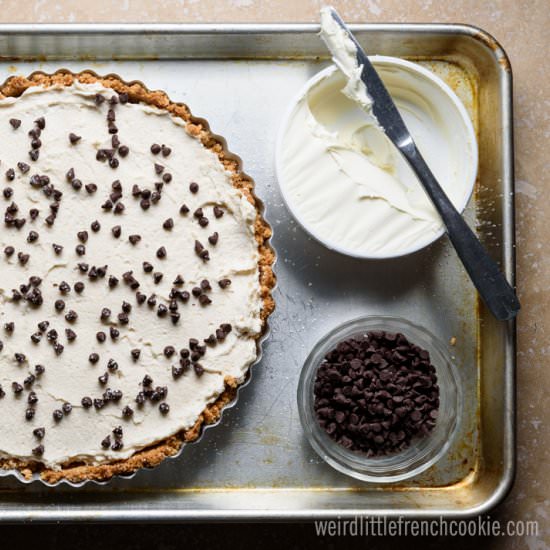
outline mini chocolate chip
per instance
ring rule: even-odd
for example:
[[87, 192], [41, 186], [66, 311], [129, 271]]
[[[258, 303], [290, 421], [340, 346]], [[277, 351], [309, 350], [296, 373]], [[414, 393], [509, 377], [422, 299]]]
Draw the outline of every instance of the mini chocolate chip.
[[119, 225], [115, 226], [111, 229], [112, 234], [115, 238], [119, 238], [121, 234], [121, 226]]
[[117, 315], [117, 318], [120, 324], [128, 324], [129, 320], [128, 314], [123, 312], [122, 312]]
[[136, 234], [129, 236], [129, 240], [132, 245], [136, 245], [141, 239], [141, 236]]
[[100, 230], [101, 226], [98, 220], [95, 220], [95, 221], [91, 223], [91, 229], [93, 232], [97, 232]]
[[152, 307], [156, 305], [156, 298], [154, 294], [147, 299], [147, 304]]
[[94, 352], [89, 355], [89, 362], [93, 364], [96, 364], [99, 360], [100, 359], [99, 354], [98, 354]]
[[62, 404], [62, 409], [64, 413], [65, 414], [70, 414], [70, 413], [72, 410], [72, 406], [70, 403], [66, 402]]
[[114, 211], [115, 214], [120, 214], [125, 210], [125, 206], [122, 202], [118, 202], [115, 206]]
[[64, 346], [61, 344], [57, 342], [53, 345], [54, 353], [55, 351], [56, 355], [60, 355], [62, 354], [64, 350]]
[[112, 358], [108, 360], [107, 367], [111, 372], [118, 370], [118, 363]]
[[55, 329], [51, 329], [47, 334], [47, 339], [50, 341], [54, 341], [57, 339], [58, 335], [57, 331]]
[[215, 218], [221, 218], [224, 214], [224, 210], [218, 206], [214, 206], [213, 211]]
[[31, 408], [27, 408], [25, 412], [25, 416], [26, 420], [31, 420], [34, 418], [35, 414], [35, 409]]
[[152, 272], [154, 268], [152, 264], [146, 261], [144, 261], [142, 265], [143, 267], [144, 272], [148, 273]]
[[38, 160], [39, 156], [39, 150], [37, 149], [31, 149], [33, 150], [29, 151], [29, 158], [33, 161], [34, 161]]
[[84, 283], [80, 281], [79, 281], [74, 284], [74, 288], [75, 292], [80, 293], [78, 294], [82, 293], [85, 287]]
[[204, 217], [201, 217], [198, 221], [199, 225], [204, 228], [208, 226], [209, 222], [208, 218]]
[[111, 440], [109, 435], [107, 435], [101, 442], [101, 446], [106, 449], [108, 449], [111, 445]]
[[4, 328], [7, 333], [13, 333], [15, 328], [15, 323], [13, 322], [8, 322], [4, 324]]
[[13, 181], [15, 178], [15, 172], [13, 168], [11, 168], [7, 170], [5, 174], [7, 180], [9, 181]]
[[100, 318], [103, 320], [105, 320], [109, 318], [111, 314], [111, 310], [108, 308], [103, 308], [101, 311]]
[[163, 273], [159, 272], [155, 272], [153, 275], [153, 279], [155, 284], [159, 284], [161, 281], [163, 277]]
[[204, 368], [198, 363], [194, 363], [193, 366], [194, 371], [197, 376], [202, 376], [204, 372]]
[[73, 310], [69, 310], [65, 316], [66, 321], [69, 322], [73, 322], [77, 320], [78, 316], [78, 314]]
[[[118, 132], [118, 128], [115, 123], [110, 122], [108, 125], [108, 130], [109, 134], [115, 134]], [[116, 168], [119, 164], [119, 160], [116, 158], [113, 158], [109, 159], [109, 164], [112, 168]]]
[[31, 147], [34, 149], [39, 149], [42, 145], [42, 143], [40, 139], [38, 138], [34, 138], [31, 142]]
[[169, 230], [173, 228], [174, 227], [174, 223], [172, 218], [167, 218], [163, 223], [163, 228], [167, 230]]
[[87, 273], [89, 268], [89, 265], [86, 263], [80, 262], [82, 263], [78, 263], [78, 268], [81, 273]]
[[146, 295], [142, 293], [138, 292], [136, 294], [136, 300], [138, 303], [139, 304], [143, 304], [146, 300]]
[[162, 174], [162, 173], [164, 170], [164, 166], [161, 165], [157, 163], [155, 163], [154, 166], [155, 173], [158, 175]]
[[98, 410], [102, 408], [105, 404], [105, 402], [100, 398], [94, 398], [93, 402], [94, 408], [98, 409]]
[[81, 136], [79, 136], [71, 132], [70, 134], [69, 132], [69, 139], [70, 143], [74, 145], [75, 144], [79, 141], [81, 140]]
[[164, 415], [168, 414], [168, 413], [170, 409], [169, 405], [166, 403], [164, 402], [159, 405], [159, 411]]
[[43, 427], [38, 427], [33, 430], [33, 434], [36, 438], [40, 440], [44, 438], [45, 434], [45, 428]]
[[84, 245], [80, 244], [75, 247], [75, 252], [80, 256], [85, 255], [86, 251], [86, 249]]
[[41, 444], [36, 447], [31, 450], [33, 451], [31, 451], [34, 456], [41, 456], [44, 454], [45, 450], [44, 446]]
[[158, 191], [156, 191], [151, 194], [151, 201], [154, 205], [155, 204], [160, 201], [161, 195]]
[[123, 417], [128, 418], [132, 417], [134, 413], [133, 409], [131, 407], [127, 406], [126, 406], [122, 409], [122, 413]]
[[42, 335], [40, 332], [36, 332], [38, 333], [33, 333], [30, 338], [33, 343], [39, 343], [41, 339]]
[[166, 250], [164, 246], [161, 246], [156, 252], [156, 254], [157, 258], [161, 259], [165, 258], [167, 254]]
[[216, 335], [212, 334], [205, 338], [204, 341], [207, 345], [211, 345], [211, 346], [217, 343]]
[[201, 294], [198, 298], [199, 303], [203, 306], [204, 306], [208, 305], [212, 303], [212, 300], [205, 294]]
[[46, 125], [45, 118], [43, 117], [39, 117], [39, 118], [34, 121], [34, 122], [39, 129], [42, 130], [44, 129]]
[[14, 357], [17, 363], [21, 364], [26, 361], [26, 357], [24, 354], [20, 353], [14, 353]]
[[214, 232], [213, 234], [208, 237], [208, 240], [211, 245], [216, 245], [219, 239], [219, 236], [218, 232]]
[[71, 183], [72, 188], [77, 191], [79, 191], [82, 187], [82, 183], [80, 179], [75, 178]]
[[170, 315], [171, 320], [174, 325], [176, 325], [180, 319], [181, 315], [177, 312], [171, 312]]
[[69, 284], [67, 282], [63, 281], [62, 281], [59, 286], [59, 291], [64, 294], [69, 293], [71, 289]]
[[110, 335], [113, 340], [115, 340], [119, 337], [120, 333], [119, 330], [113, 327], [110, 327]]
[[63, 310], [65, 307], [65, 302], [62, 300], [60, 299], [55, 301], [54, 306], [57, 311], [63, 311]]
[[129, 148], [125, 145], [121, 145], [118, 150], [120, 157], [124, 158], [128, 155], [129, 151]]
[[85, 187], [86, 191], [90, 194], [92, 194], [96, 192], [98, 187], [97, 186], [97, 185], [93, 183], [89, 183], [85, 185]]
[[91, 398], [87, 396], [84, 396], [81, 401], [81, 406], [82, 404], [83, 408], [88, 409], [92, 407], [93, 402]]
[[27, 164], [23, 162], [19, 162], [18, 161], [17, 166], [21, 172], [25, 174], [30, 170], [30, 166]]
[[52, 414], [53, 417], [55, 421], [59, 421], [63, 418], [63, 414], [62, 410], [58, 409], [55, 409]]
[[168, 310], [166, 306], [163, 304], [159, 304], [158, 308], [157, 309], [157, 314], [159, 317], [163, 317], [167, 314]]
[[33, 208], [29, 210], [29, 215], [31, 219], [32, 220], [36, 220], [39, 214], [39, 210], [35, 208]]
[[17, 256], [18, 256], [19, 263], [22, 265], [26, 265], [27, 264], [29, 259], [30, 259], [30, 255], [25, 253], [19, 252]]
[[45, 367], [42, 365], [38, 364], [34, 367], [36, 375], [38, 376], [42, 375], [45, 371]]
[[218, 286], [219, 284], [220, 288], [224, 289], [230, 286], [231, 284], [231, 280], [227, 278], [225, 278], [218, 281]]
[[197, 193], [199, 190], [199, 186], [196, 182], [192, 182], [189, 187], [190, 191], [193, 193]]
[[77, 233], [77, 237], [82, 243], [86, 243], [88, 239], [88, 232], [84, 230]]
[[110, 275], [108, 280], [108, 284], [110, 288], [114, 288], [118, 284], [119, 280], [114, 276]]
[[57, 255], [61, 254], [62, 250], [63, 250], [63, 246], [59, 245], [54, 243], [53, 245], [52, 243], [52, 247], [53, 249], [55, 254]]
[[149, 209], [150, 205], [151, 204], [149, 200], [143, 198], [140, 202], [140, 207], [144, 210], [145, 210]]
[[13, 118], [12, 117], [9, 121], [10, 125], [14, 128], [12, 129], [17, 129], [19, 128], [21, 124], [21, 120]]
[[172, 180], [172, 175], [169, 173], [167, 172], [162, 175], [162, 181], [165, 183], [170, 183]]
[[[36, 392], [32, 391], [30, 391], [27, 398], [27, 402], [31, 405], [35, 405], [38, 401], [38, 398]], [[24, 380], [24, 386], [26, 387], [30, 387], [35, 380], [35, 376], [31, 374]]]
[[101, 331], [100, 331], [96, 333], [96, 337], [97, 341], [101, 343], [105, 342], [106, 338], [106, 336], [105, 332]]
[[103, 385], [105, 385], [108, 381], [109, 377], [109, 373], [107, 372], [105, 372], [105, 373], [99, 376], [98, 379], [99, 383]]
[[13, 246], [6, 246], [4, 249], [4, 253], [7, 257], [11, 257], [14, 254], [15, 250]]
[[112, 136], [111, 140], [112, 148], [117, 150], [120, 145], [120, 141], [119, 138], [116, 134]]
[[123, 442], [119, 440], [115, 440], [111, 446], [111, 450], [116, 451], [118, 451], [122, 449], [124, 445], [123, 446]]
[[4, 198], [8, 199], [12, 197], [13, 195], [13, 189], [10, 187], [8, 187], [3, 190], [3, 194]]
[[151, 147], [150, 149], [152, 154], [157, 155], [161, 150], [161, 146], [158, 144], [154, 143]]

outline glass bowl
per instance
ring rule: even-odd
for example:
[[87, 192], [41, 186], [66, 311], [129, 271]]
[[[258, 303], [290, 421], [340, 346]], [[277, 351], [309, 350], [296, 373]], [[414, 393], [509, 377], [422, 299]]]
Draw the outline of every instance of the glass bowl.
[[[386, 316], [366, 316], [349, 321], [335, 328], [318, 341], [305, 361], [300, 377], [298, 388], [298, 407], [301, 423], [308, 441], [321, 458], [338, 471], [357, 479], [370, 482], [387, 483], [402, 481], [419, 474], [440, 460], [449, 449], [457, 433], [462, 413], [462, 392], [459, 372], [456, 367], [450, 360], [446, 346], [427, 329], [401, 318]], [[327, 353], [343, 340], [362, 335], [371, 330], [383, 330], [389, 332], [404, 334], [411, 342], [428, 351], [438, 379], [440, 395], [439, 413], [434, 428], [426, 435], [413, 438], [409, 447], [401, 451], [381, 457], [367, 458], [365, 454], [357, 451], [350, 451], [332, 439], [318, 424], [314, 410], [314, 383], [317, 371]]]

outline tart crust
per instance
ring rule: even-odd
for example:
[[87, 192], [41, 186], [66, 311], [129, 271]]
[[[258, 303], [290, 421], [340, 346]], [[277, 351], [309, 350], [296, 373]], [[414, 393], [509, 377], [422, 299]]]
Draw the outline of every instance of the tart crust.
[[[256, 341], [262, 337], [266, 330], [268, 318], [275, 306], [272, 294], [276, 281], [273, 269], [275, 254], [269, 243], [272, 231], [262, 215], [262, 204], [254, 193], [254, 183], [251, 178], [241, 171], [239, 159], [227, 150], [224, 139], [211, 132], [206, 121], [193, 116], [185, 104], [172, 102], [163, 91], [149, 91], [140, 81], [126, 82], [116, 75], [100, 76], [88, 70], [76, 74], [62, 69], [53, 74], [36, 72], [27, 77], [15, 76], [8, 79], [0, 88], [0, 98], [20, 96], [28, 87], [39, 86], [46, 88], [56, 85], [70, 86], [76, 81], [87, 84], [99, 83], [120, 93], [127, 93], [131, 101], [144, 103], [167, 111], [184, 121], [187, 133], [199, 140], [208, 149], [215, 153], [226, 170], [230, 172], [233, 186], [239, 189], [256, 210], [256, 218], [254, 227], [259, 256], [259, 278], [261, 299], [263, 303], [261, 312], [262, 330]], [[215, 401], [204, 409], [193, 426], [138, 451], [125, 460], [115, 460], [95, 465], [71, 462], [61, 464], [59, 470], [47, 468], [39, 461], [8, 458], [0, 458], [0, 469], [18, 471], [29, 481], [36, 473], [47, 484], [56, 484], [64, 480], [73, 483], [80, 483], [91, 480], [102, 482], [119, 475], [129, 475], [142, 468], [150, 468], [159, 465], [164, 459], [178, 454], [184, 444], [198, 439], [204, 426], [214, 423], [220, 418], [224, 407], [235, 399], [239, 382], [231, 377], [226, 377], [224, 390]]]

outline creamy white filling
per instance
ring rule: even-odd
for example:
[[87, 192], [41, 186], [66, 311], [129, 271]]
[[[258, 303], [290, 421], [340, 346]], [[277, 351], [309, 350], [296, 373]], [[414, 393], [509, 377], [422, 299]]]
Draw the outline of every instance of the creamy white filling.
[[[413, 172], [387, 137], [372, 113], [370, 104], [353, 94], [349, 94], [348, 75], [353, 73], [352, 62], [337, 64], [344, 67], [344, 74], [338, 71], [329, 72], [306, 91], [290, 114], [280, 140], [281, 185], [289, 204], [314, 235], [336, 247], [363, 254], [385, 255], [403, 252], [442, 230], [441, 220]], [[471, 183], [470, 170], [476, 143], [464, 143], [464, 131], [456, 131], [463, 123], [457, 110], [449, 107], [450, 101], [443, 91], [404, 67], [395, 68], [383, 63], [377, 67], [420, 150], [453, 203], [458, 207], [468, 195]], [[343, 41], [341, 59], [354, 58]], [[342, 39], [336, 28], [332, 46]]]
[[[30, 450], [43, 443], [42, 461], [50, 468], [77, 457], [91, 463], [128, 457], [141, 448], [192, 426], [204, 408], [224, 390], [224, 377], [242, 379], [256, 356], [256, 337], [261, 329], [258, 254], [254, 233], [255, 209], [235, 187], [214, 153], [185, 132], [183, 121], [162, 110], [141, 104], [118, 104], [114, 108], [120, 141], [131, 150], [116, 169], [95, 159], [98, 149], [112, 147], [106, 120], [108, 103], [97, 106], [94, 100], [96, 93], [110, 99], [114, 92], [99, 85], [76, 84], [72, 87], [30, 88], [20, 97], [0, 100], [0, 191], [9, 186], [15, 192], [9, 201], [0, 196], [5, 209], [13, 199], [19, 209], [17, 216], [28, 219], [23, 228], [0, 226], [0, 339], [4, 343], [0, 356], [0, 383], [6, 395], [0, 399], [0, 456], [35, 458]], [[122, 273], [131, 270], [140, 283], [139, 291], [157, 297], [157, 303], [168, 304], [172, 283], [179, 273], [186, 282], [180, 289], [190, 291], [205, 278], [211, 283], [211, 304], [203, 307], [195, 297], [179, 305], [180, 321], [174, 326], [168, 315], [161, 319], [148, 304], [138, 305], [133, 291], [122, 280]], [[192, 337], [203, 341], [224, 322], [234, 327], [223, 342], [209, 348], [200, 362], [205, 371], [199, 378], [192, 369], [174, 381], [170, 368], [178, 363], [178, 352]], [[159, 403], [146, 402], [141, 408], [134, 401], [146, 373], [153, 378], [153, 386], [167, 386], [170, 411], [164, 415], [159, 410]], [[155, 173], [155, 162], [173, 177], [164, 187], [161, 200], [144, 211], [131, 193], [133, 184], [152, 190], [162, 176]], [[63, 196], [54, 226], [44, 223], [52, 200], [28, 183], [33, 174], [46, 175]], [[11, 290], [27, 283], [30, 276], [40, 276], [44, 304], [37, 308], [11, 300]], [[65, 351], [58, 357], [44, 335], [37, 345], [29, 340], [42, 320], [58, 332]], [[82, 397], [99, 398], [107, 387], [122, 391], [123, 398], [99, 410], [82, 408]], [[122, 182], [125, 210], [121, 215], [100, 208], [110, 194], [113, 180]], [[29, 159], [30, 141], [28, 134], [38, 117], [45, 117], [39, 159], [34, 162]], [[93, 281], [77, 270], [78, 261], [97, 266], [109, 265], [106, 278]], [[21, 384], [38, 363], [47, 371], [18, 396], [11, 389], [13, 381]], [[117, 425], [123, 427], [122, 450], [102, 449], [101, 442]], [[65, 177], [71, 167], [82, 184], [93, 182], [99, 187], [95, 194], [74, 190]], [[34, 419], [24, 419], [30, 388], [38, 395]], [[97, 381], [111, 358], [119, 364], [104, 387]], [[88, 231], [85, 256], [76, 255], [77, 231]], [[127, 326], [116, 321], [124, 299], [132, 305]], [[165, 144], [172, 150], [168, 158], [150, 153], [152, 143]], [[209, 250], [210, 261], [204, 263], [193, 249], [197, 239]], [[164, 276], [159, 284], [141, 268], [145, 260]], [[53, 419], [52, 412], [67, 402], [74, 408], [59, 421]], [[200, 206], [210, 223], [204, 229], [192, 213]], [[22, 267], [16, 258], [19, 251], [30, 254], [29, 262]], [[134, 411], [133, 418], [123, 419], [120, 410], [128, 404]], [[63, 316], [71, 309], [79, 314], [75, 323], [68, 323]], [[162, 350], [169, 345], [176, 347], [176, 355], [166, 359]], [[114, 342], [109, 335], [110, 325], [120, 329], [120, 338]], [[45, 438], [40, 441], [32, 434], [36, 427], [45, 427]], [[113, 311], [108, 322], [99, 320], [102, 307]], [[53, 308], [55, 300], [62, 299], [67, 306], [61, 314]], [[78, 336], [74, 342], [68, 342], [64, 331], [70, 327]], [[106, 282], [112, 274], [121, 282], [112, 290]], [[15, 169], [15, 181], [9, 182], [3, 173], [10, 168]], [[86, 289], [78, 295], [73, 288], [76, 281], [83, 281]], [[208, 237], [218, 231], [220, 241], [214, 246], [208, 243]], [[65, 280], [72, 290], [63, 296], [58, 287]], [[8, 322], [15, 322], [15, 332], [10, 335], [2, 327]], [[37, 242], [26, 242], [31, 229], [39, 233]], [[15, 254], [8, 258], [2, 252], [7, 245], [15, 247]], [[232, 285], [222, 290], [217, 281], [229, 277]], [[59, 257], [53, 253], [52, 242], [65, 247]], [[159, 260], [154, 252], [164, 245], [167, 257]], [[32, 166], [26, 175], [16, 165], [21, 161]], [[106, 331], [106, 343], [97, 343], [96, 332]], [[120, 224], [123, 233], [117, 240], [110, 230]], [[94, 351], [101, 357], [95, 366], [87, 358]], [[24, 353], [27, 361], [18, 365], [13, 354]], [[134, 246], [127, 237], [138, 233], [142, 240]], [[82, 137], [74, 146], [68, 139], [71, 132]], [[191, 209], [187, 216], [178, 213], [183, 202]], [[135, 362], [129, 351], [137, 347], [142, 352]], [[170, 231], [161, 226], [170, 217], [175, 225]], [[212, 212], [217, 204], [225, 213], [217, 219]], [[36, 221], [29, 218], [31, 207], [40, 210]], [[89, 225], [97, 219], [102, 227], [94, 233]], [[191, 182], [200, 184], [196, 195], [188, 190]], [[14, 130], [8, 120], [21, 119], [21, 126]]]
[[333, 61], [346, 76], [348, 80], [341, 92], [355, 102], [356, 101], [367, 111], [372, 113], [373, 100], [368, 93], [367, 88], [361, 77], [363, 66], [358, 64], [357, 55], [357, 49], [354, 43], [343, 28], [340, 26], [332, 16], [332, 8], [328, 7], [321, 8], [321, 28], [320, 35], [322, 39], [331, 53]]

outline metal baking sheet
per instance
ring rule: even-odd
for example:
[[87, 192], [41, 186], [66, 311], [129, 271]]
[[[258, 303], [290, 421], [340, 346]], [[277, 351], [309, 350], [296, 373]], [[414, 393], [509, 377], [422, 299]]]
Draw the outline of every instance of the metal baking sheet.
[[[51, 489], [36, 483], [24, 486], [12, 478], [0, 478], [0, 521], [91, 521], [270, 520], [387, 515], [463, 517], [488, 510], [505, 496], [514, 478], [514, 408], [515, 324], [499, 324], [485, 312], [445, 237], [424, 251], [401, 259], [372, 262], [343, 257], [322, 247], [298, 228], [281, 201], [274, 175], [274, 143], [279, 123], [290, 99], [307, 79], [329, 62], [314, 25], [0, 25], [0, 77], [66, 68], [75, 71], [91, 69], [100, 74], [116, 73], [126, 80], [141, 80], [151, 89], [164, 89], [173, 100], [187, 102], [194, 115], [208, 119], [213, 132], [225, 136], [229, 149], [243, 158], [245, 171], [255, 179], [259, 196], [266, 202], [268, 219], [274, 229], [273, 246], [278, 250], [276, 311], [271, 318], [271, 337], [264, 345], [264, 355], [235, 407], [225, 413], [219, 427], [207, 431], [199, 444], [188, 446], [179, 458], [167, 461], [155, 470], [142, 471], [130, 480], [118, 479], [104, 485], [89, 484], [77, 489], [63, 485]], [[397, 314], [424, 325], [445, 341], [457, 340], [449, 349], [464, 380], [465, 413], [458, 438], [445, 459], [416, 479], [388, 487], [356, 482], [334, 471], [317, 457], [303, 437], [296, 409], [296, 386], [301, 365], [314, 343], [336, 324], [362, 314]], [[443, 77], [463, 99], [478, 128], [480, 167], [476, 192], [466, 214], [512, 282], [514, 275], [513, 181], [511, 122], [511, 71], [505, 53], [490, 36], [476, 28], [456, 25], [353, 25], [354, 32], [369, 53], [415, 58]]]

